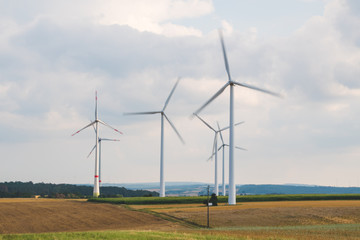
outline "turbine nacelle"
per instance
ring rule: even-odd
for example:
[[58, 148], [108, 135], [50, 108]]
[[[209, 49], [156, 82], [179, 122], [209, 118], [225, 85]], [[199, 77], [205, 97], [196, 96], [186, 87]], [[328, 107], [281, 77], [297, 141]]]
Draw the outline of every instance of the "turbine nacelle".
[[92, 150], [88, 156], [89, 156], [94, 149], [96, 149], [95, 160], [95, 164], [94, 189], [93, 196], [97, 198], [100, 194], [99, 181], [99, 168], [100, 164], [99, 163], [100, 159], [99, 154], [99, 143], [100, 143], [98, 135], [99, 135], [99, 123], [110, 128], [120, 134], [124, 134], [123, 133], [106, 123], [99, 119], [98, 118], [98, 112], [97, 99], [98, 101], [97, 94], [97, 90], [95, 93], [95, 120], [90, 122], [90, 124], [89, 124], [77, 131], [73, 134], [71, 135], [73, 136], [79, 133], [83, 130], [91, 126], [94, 128], [95, 133], [96, 137], [95, 136], [96, 142], [95, 146]]
[[239, 86], [251, 89], [272, 95], [280, 97], [281, 95], [268, 90], [256, 87], [248, 84], [237, 82], [231, 79], [230, 69], [226, 52], [225, 44], [223, 38], [222, 32], [219, 28], [219, 35], [224, 59], [225, 69], [228, 77], [228, 81], [207, 101], [198, 109], [192, 114], [197, 116], [200, 112], [220, 95], [221, 95], [224, 90], [230, 85], [230, 103], [229, 126], [230, 130], [229, 139], [229, 192], [228, 204], [232, 205], [236, 204], [236, 194], [234, 162], [233, 160], [234, 158], [233, 154], [234, 152], [234, 133], [233, 135], [234, 129], [234, 99], [233, 86]]
[[[197, 114], [194, 113], [194, 117], [195, 116], [204, 123], [207, 127], [213, 131], [215, 135], [214, 134], [214, 139], [212, 155], [211, 156], [208, 160], [208, 161], [212, 159], [212, 158], [215, 154], [215, 147], [217, 143], [217, 138], [218, 134], [219, 134], [224, 145], [223, 137], [221, 132], [230, 128], [230, 126], [224, 127], [225, 128], [220, 128], [219, 124], [217, 121], [218, 130], [216, 130], [208, 123], [202, 118]], [[235, 123], [234, 126], [237, 126], [244, 123], [244, 121], [240, 121], [242, 122]]]
[[166, 100], [164, 105], [161, 111], [156, 111], [138, 112], [124, 113], [124, 115], [145, 115], [160, 114], [161, 116], [161, 138], [160, 159], [160, 197], [165, 197], [165, 183], [164, 179], [163, 154], [164, 131], [164, 118], [165, 118], [182, 143], [185, 144], [184, 140], [183, 139], [177, 130], [175, 126], [168, 117], [165, 113], [165, 109], [166, 109], [173, 94], [180, 80], [180, 78], [178, 78], [167, 99]]

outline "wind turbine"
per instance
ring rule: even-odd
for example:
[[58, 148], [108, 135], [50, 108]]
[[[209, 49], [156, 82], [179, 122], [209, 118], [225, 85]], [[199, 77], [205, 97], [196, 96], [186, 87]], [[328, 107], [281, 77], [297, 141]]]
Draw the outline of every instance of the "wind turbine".
[[104, 122], [98, 118], [97, 103], [97, 92], [95, 92], [95, 120], [89, 124], [79, 130], [73, 134], [71, 135], [73, 136], [77, 134], [83, 130], [91, 126], [94, 126], [96, 134], [96, 136], [95, 141], [96, 139], [95, 147], [96, 151], [95, 158], [95, 167], [94, 184], [93, 197], [97, 197], [100, 195], [99, 180], [99, 132], [99, 123], [100, 123], [108, 127], [121, 134], [123, 133]]
[[160, 197], [165, 197], [165, 190], [164, 171], [164, 118], [166, 119], [181, 141], [184, 145], [184, 140], [176, 129], [174, 125], [170, 120], [165, 113], [165, 110], [177, 86], [180, 80], [180, 78], [179, 77], [166, 101], [162, 110], [158, 111], [140, 112], [124, 113], [124, 115], [142, 115], [161, 114], [161, 135], [160, 162]]
[[248, 88], [262, 92], [272, 95], [280, 97], [280, 95], [276, 93], [256, 87], [243, 83], [236, 82], [231, 78], [229, 66], [225, 48], [225, 46], [221, 30], [219, 30], [219, 34], [221, 43], [225, 66], [228, 78], [227, 83], [222, 87], [204, 104], [197, 110], [193, 114], [197, 115], [209, 104], [215, 99], [230, 85], [230, 109], [229, 124], [230, 128], [229, 141], [229, 192], [228, 205], [236, 205], [236, 192], [234, 166], [234, 107], [234, 96], [233, 89], [235, 85]]
[[[225, 176], [225, 156], [224, 158], [225, 152], [225, 146], [229, 146], [229, 145], [224, 143], [223, 137], [221, 131], [220, 132], [220, 136], [222, 143], [222, 145], [216, 150], [219, 151], [222, 149], [222, 195], [225, 196], [226, 196]], [[243, 150], [247, 151], [248, 150], [240, 147], [235, 146], [235, 148], [242, 150]], [[218, 124], [217, 122], [218, 128], [220, 130], [219, 122]]]
[[[217, 137], [219, 132], [220, 134], [222, 130], [223, 131], [229, 128], [230, 127], [226, 127], [222, 129], [218, 128], [218, 130], [216, 130], [212, 127], [203, 119], [199, 116], [200, 115], [195, 114], [197, 118], [198, 118], [209, 128], [214, 132], [214, 136], [213, 149], [211, 157], [210, 156], [209, 161], [215, 154], [215, 163], [214, 161], [215, 166], [214, 183], [215, 194], [218, 196], [219, 192], [218, 181], [218, 171], [217, 152]], [[242, 122], [238, 122], [240, 123], [236, 123], [235, 126], [244, 123]]]
[[[99, 136], [99, 141], [98, 139], [99, 145], [99, 183], [101, 183], [101, 142], [104, 141], [120, 141], [119, 139], [115, 139], [101, 138]], [[91, 151], [88, 155], [87, 158], [89, 157], [96, 147], [96, 146], [95, 144]], [[95, 128], [94, 129], [95, 131]]]

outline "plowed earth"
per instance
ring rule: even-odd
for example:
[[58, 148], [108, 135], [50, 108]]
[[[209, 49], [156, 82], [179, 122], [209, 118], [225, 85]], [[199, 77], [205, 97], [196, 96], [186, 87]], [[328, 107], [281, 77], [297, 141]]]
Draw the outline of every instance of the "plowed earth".
[[210, 208], [210, 225], [214, 230], [204, 230], [195, 226], [206, 226], [206, 207], [200, 204], [148, 205], [132, 205], [127, 207], [120, 205], [93, 203], [80, 200], [30, 199], [0, 199], [0, 234], [15, 233], [64, 232], [106, 230], [141, 230], [189, 232], [198, 232], [202, 234], [212, 234], [222, 236], [277, 239], [281, 237], [288, 239], [308, 239], [325, 240], [334, 239], [339, 240], [360, 239], [360, 201], [311, 201], [277, 202], [263, 202], [241, 203], [235, 206], [229, 206], [223, 205]]
[[[271, 227], [286, 226], [312, 225], [335, 224], [356, 224], [360, 223], [360, 201], [341, 201], [313, 201], [271, 202], [258, 202], [240, 203], [235, 206], [219, 206], [210, 208], [211, 227], [246, 227], [250, 226], [254, 227], [265, 226]], [[195, 223], [199, 225], [206, 226], [206, 207], [202, 206], [189, 205], [185, 205], [181, 207], [179, 206], [174, 208], [170, 205], [165, 206], [148, 206], [153, 211], [166, 214], [178, 218]], [[135, 208], [140, 209], [146, 206], [131, 206]]]
[[91, 203], [86, 201], [70, 200], [36, 199], [0, 199], [0, 234], [11, 233], [30, 233], [53, 232], [83, 231], [106, 230], [124, 230], [122, 229], [135, 230], [139, 229], [144, 230], [175, 230], [181, 227], [180, 225], [146, 213], [130, 210], [120, 205], [102, 204]]

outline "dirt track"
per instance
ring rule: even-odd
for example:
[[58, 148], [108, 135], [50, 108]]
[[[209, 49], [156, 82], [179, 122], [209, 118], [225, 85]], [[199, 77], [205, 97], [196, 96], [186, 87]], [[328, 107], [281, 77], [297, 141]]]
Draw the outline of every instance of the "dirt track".
[[29, 233], [52, 232], [103, 230], [118, 229], [129, 229], [134, 230], [138, 229], [145, 230], [174, 230], [184, 228], [179, 225], [145, 213], [129, 210], [119, 205], [103, 204], [90, 203], [85, 201], [69, 200], [35, 199], [0, 199], [0, 234], [11, 233]]

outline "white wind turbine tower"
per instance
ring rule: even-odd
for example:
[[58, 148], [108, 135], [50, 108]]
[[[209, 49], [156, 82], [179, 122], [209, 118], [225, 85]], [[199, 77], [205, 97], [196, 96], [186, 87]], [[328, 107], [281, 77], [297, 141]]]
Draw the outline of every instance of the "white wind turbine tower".
[[[224, 143], [223, 137], [221, 131], [220, 132], [220, 138], [222, 142], [222, 145], [216, 150], [219, 151], [222, 149], [222, 195], [225, 196], [226, 196], [226, 192], [225, 175], [225, 146], [229, 146], [229, 145]], [[235, 146], [235, 148], [242, 150], [247, 151], [247, 149]], [[218, 128], [220, 130], [219, 122], [218, 124], [217, 122]]]
[[91, 126], [94, 126], [96, 134], [96, 136], [95, 141], [96, 139], [95, 148], [96, 151], [95, 156], [95, 168], [94, 185], [93, 196], [97, 198], [100, 194], [99, 179], [99, 140], [99, 123], [100, 123], [108, 127], [121, 134], [123, 133], [104, 122], [98, 118], [97, 103], [97, 92], [95, 92], [95, 120], [73, 134], [72, 133], [72, 137], [81, 131]]
[[[101, 175], [102, 177], [101, 172], [101, 142], [104, 141], [120, 141], [119, 139], [115, 139], [101, 138], [99, 136], [99, 141], [98, 139], [99, 145], [99, 183], [101, 183]], [[88, 155], [87, 158], [89, 157], [96, 147], [96, 146], [95, 144], [91, 151]], [[94, 129], [95, 131], [95, 128]]]
[[228, 80], [226, 84], [222, 87], [203, 105], [199, 109], [194, 112], [195, 115], [200, 113], [203, 109], [215, 99], [230, 85], [230, 109], [229, 124], [230, 128], [229, 141], [229, 192], [228, 205], [236, 205], [236, 188], [235, 184], [234, 161], [234, 104], [234, 96], [233, 89], [235, 85], [248, 88], [269, 94], [276, 96], [280, 96], [279, 94], [266, 90], [249, 85], [244, 83], [240, 83], [235, 81], [231, 78], [229, 66], [227, 57], [225, 47], [221, 30], [219, 30], [219, 34], [222, 47], [223, 54], [225, 65], [226, 71], [228, 76]]
[[[198, 115], [196, 113], [195, 116], [199, 118], [204, 124], [214, 132], [214, 138], [212, 154], [209, 160], [215, 155], [215, 159], [214, 164], [215, 164], [214, 183], [215, 194], [218, 196], [219, 191], [218, 182], [218, 170], [217, 151], [217, 137], [219, 132], [220, 134], [222, 130], [223, 131], [229, 128], [230, 127], [224, 127], [226, 128], [216, 130], [212, 127], [203, 119]], [[235, 126], [244, 123], [242, 122], [238, 122], [240, 123], [236, 123]]]
[[123, 114], [126, 115], [142, 115], [157, 114], [161, 114], [161, 135], [160, 164], [160, 197], [165, 197], [165, 189], [164, 170], [164, 117], [168, 122], [179, 138], [184, 145], [184, 140], [176, 129], [174, 125], [170, 120], [165, 113], [165, 110], [177, 86], [180, 80], [180, 77], [175, 84], [166, 101], [162, 110], [158, 111], [141, 112], [125, 113]]

